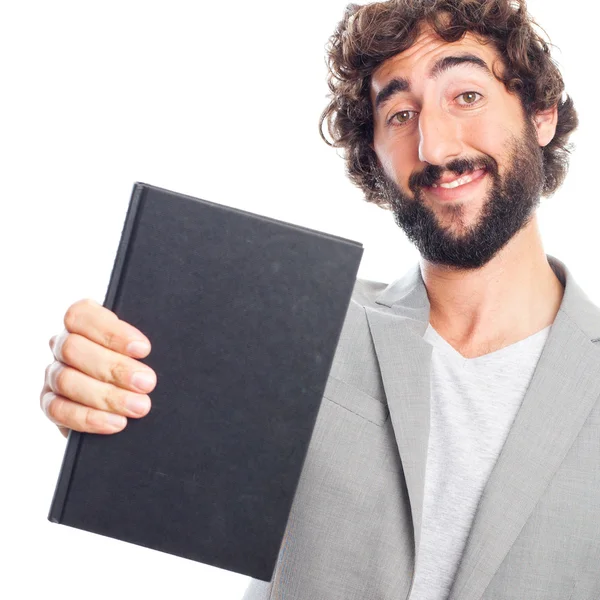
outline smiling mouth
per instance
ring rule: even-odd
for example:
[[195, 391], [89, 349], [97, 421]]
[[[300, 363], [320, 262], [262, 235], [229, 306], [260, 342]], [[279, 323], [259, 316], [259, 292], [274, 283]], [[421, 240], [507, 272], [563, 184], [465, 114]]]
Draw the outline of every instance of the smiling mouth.
[[478, 179], [485, 174], [486, 170], [485, 168], [481, 168], [470, 173], [456, 178], [456, 179], [437, 184], [432, 184], [431, 188], [453, 189], [467, 184]]

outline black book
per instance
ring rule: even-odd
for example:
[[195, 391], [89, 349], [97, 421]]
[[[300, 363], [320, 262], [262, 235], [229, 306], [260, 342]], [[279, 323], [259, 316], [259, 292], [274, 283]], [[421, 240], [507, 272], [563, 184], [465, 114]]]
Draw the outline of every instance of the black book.
[[124, 431], [110, 435], [70, 433], [49, 516], [51, 521], [191, 559], [266, 581], [271, 579], [362, 255], [362, 245], [348, 240], [137, 182], [133, 190], [104, 305], [148, 336], [153, 352], [143, 362], [157, 372], [157, 385], [151, 394], [152, 408], [146, 418], [130, 419]]

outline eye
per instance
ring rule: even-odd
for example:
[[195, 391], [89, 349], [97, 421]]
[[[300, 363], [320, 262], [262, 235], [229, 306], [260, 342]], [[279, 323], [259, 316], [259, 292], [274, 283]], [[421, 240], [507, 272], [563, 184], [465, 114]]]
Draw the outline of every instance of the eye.
[[472, 91], [468, 91], [461, 94], [454, 99], [458, 100], [460, 99], [464, 102], [457, 102], [462, 106], [467, 106], [476, 104], [479, 100], [479, 99], [483, 97], [480, 93]]
[[411, 121], [417, 113], [416, 111], [408, 110], [404, 110], [396, 113], [389, 119], [389, 124], [396, 124], [403, 125]]

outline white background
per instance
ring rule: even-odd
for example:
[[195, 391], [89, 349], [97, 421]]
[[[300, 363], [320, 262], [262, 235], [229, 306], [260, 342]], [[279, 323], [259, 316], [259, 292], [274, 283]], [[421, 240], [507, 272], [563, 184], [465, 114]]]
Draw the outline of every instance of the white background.
[[[2, 288], [2, 404], [0, 537], [3, 554], [0, 585], [1, 598], [159, 598], [240, 599], [248, 581], [246, 577], [51, 523], [46, 518], [66, 442], [38, 408], [45, 367], [52, 359], [47, 340], [63, 328], [62, 318], [69, 304], [85, 296], [103, 301], [133, 182], [142, 181], [362, 241], [366, 249], [358, 276], [387, 282], [400, 276], [418, 257], [388, 213], [368, 204], [345, 178], [343, 160], [319, 139], [317, 121], [326, 100], [324, 45], [347, 4], [342, 0], [190, 2], [75, 2], [5, 2], [0, 11], [1, 90], [0, 113]], [[561, 51], [554, 51], [581, 116], [568, 183], [539, 210], [547, 252], [564, 260], [587, 293], [600, 304], [598, 220], [600, 216], [596, 144], [599, 136], [596, 64], [598, 6], [594, 3], [531, 0], [530, 7]]]

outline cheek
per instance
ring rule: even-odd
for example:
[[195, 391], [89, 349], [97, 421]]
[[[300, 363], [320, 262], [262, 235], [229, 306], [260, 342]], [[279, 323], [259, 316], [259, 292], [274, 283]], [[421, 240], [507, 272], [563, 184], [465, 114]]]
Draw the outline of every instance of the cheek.
[[504, 94], [499, 98], [492, 94], [489, 103], [481, 114], [465, 120], [461, 123], [462, 127], [462, 139], [466, 146], [487, 154], [498, 160], [510, 152], [513, 141], [522, 137], [524, 128], [523, 116], [520, 102], [517, 98]]
[[498, 119], [485, 118], [474, 120], [464, 125], [463, 132], [463, 140], [465, 147], [465, 156], [481, 154], [489, 156], [495, 160], [498, 164], [498, 168], [502, 170], [505, 162], [511, 151], [512, 143], [515, 138], [515, 131], [505, 125], [507, 124]]
[[411, 136], [404, 136], [400, 139], [389, 136], [381, 136], [376, 134], [374, 140], [374, 149], [380, 163], [386, 175], [399, 186], [406, 189], [409, 176], [417, 169], [419, 164], [418, 155], [418, 141], [413, 140]]

